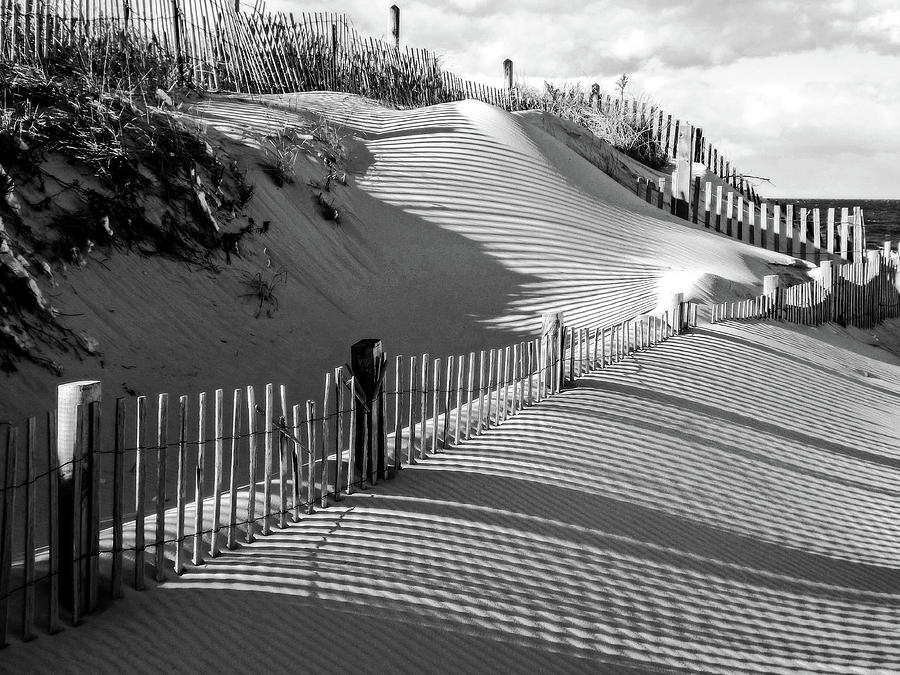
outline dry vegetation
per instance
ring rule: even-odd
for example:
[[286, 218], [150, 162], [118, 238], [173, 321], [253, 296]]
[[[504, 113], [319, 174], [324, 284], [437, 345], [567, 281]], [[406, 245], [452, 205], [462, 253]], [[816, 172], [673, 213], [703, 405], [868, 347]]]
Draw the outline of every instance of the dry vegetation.
[[[135, 60], [129, 71], [111, 57], [100, 71], [90, 50], [70, 50], [46, 72], [0, 61], [0, 172], [2, 243], [0, 258], [0, 369], [10, 371], [21, 357], [58, 369], [41, 347], [94, 351], [95, 345], [85, 337], [74, 336], [61, 327], [57, 314], [40, 291], [40, 280], [50, 281], [55, 270], [82, 265], [93, 251], [123, 248], [151, 255], [163, 255], [213, 268], [223, 248], [234, 244], [226, 230], [253, 192], [236, 163], [164, 108], [191, 93], [170, 88], [168, 92], [154, 90], [169, 80], [164, 64]], [[129, 81], [140, 86], [124, 88]]]
[[[543, 91], [527, 85], [519, 85], [522, 109], [538, 109], [576, 123], [627, 155], [654, 169], [660, 169], [668, 164], [669, 159], [659, 141], [654, 134], [651, 120], [628, 114], [624, 105], [609, 111], [600, 111], [580, 84], [563, 84], [560, 88], [546, 82]], [[638, 100], [638, 107], [651, 107], [649, 99]], [[623, 101], [626, 79], [622, 86]]]

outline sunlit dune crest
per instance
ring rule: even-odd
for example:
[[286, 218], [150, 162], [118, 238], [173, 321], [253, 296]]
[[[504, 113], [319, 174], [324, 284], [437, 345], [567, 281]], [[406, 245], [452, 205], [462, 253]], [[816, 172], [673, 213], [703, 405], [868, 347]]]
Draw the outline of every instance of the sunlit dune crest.
[[479, 243], [486, 253], [508, 269], [532, 277], [508, 303], [507, 315], [482, 319], [488, 323], [513, 329], [532, 329], [541, 311], [563, 310], [574, 324], [620, 321], [656, 307], [661, 294], [683, 291], [687, 298], [705, 298], [710, 284], [719, 279], [750, 289], [773, 262], [788, 262], [790, 258], [745, 245], [685, 224], [636, 197], [522, 116], [518, 117], [474, 100], [410, 110], [386, 110], [353, 96], [325, 93], [258, 96], [251, 100], [213, 101], [196, 106], [195, 114], [207, 124], [240, 138], [250, 138], [289, 122], [293, 110], [326, 116], [360, 139], [372, 159], [355, 184], [382, 202]]

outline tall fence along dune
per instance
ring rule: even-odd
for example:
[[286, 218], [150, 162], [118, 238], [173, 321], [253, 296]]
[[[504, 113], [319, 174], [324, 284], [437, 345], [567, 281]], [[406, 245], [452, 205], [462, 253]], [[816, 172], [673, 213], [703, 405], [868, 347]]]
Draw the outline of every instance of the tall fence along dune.
[[77, 4], [5, 0], [0, 7], [0, 58], [52, 72], [55, 63], [73, 65], [127, 90], [153, 82], [186, 84], [203, 90], [266, 93], [327, 90], [354, 93], [397, 105], [412, 107], [473, 98], [510, 110], [537, 108], [559, 113], [560, 106], [592, 109], [638, 133], [644, 141], [654, 141], [663, 157], [684, 158], [703, 164], [718, 179], [750, 201], [760, 202], [754, 185], [705, 135], [702, 129], [668, 112], [645, 98], [617, 96], [603, 92], [597, 83], [589, 91], [561, 92], [549, 85], [535, 97], [514, 80], [513, 60], [507, 58], [501, 65], [505, 86], [499, 88], [462, 78], [441, 67], [439, 56], [432, 51], [400, 45], [400, 9], [390, 7], [394, 41], [390, 43], [360, 34], [346, 14], [326, 12], [269, 12], [261, 2], [250, 12], [242, 11], [240, 4], [221, 0], [84, 0]]

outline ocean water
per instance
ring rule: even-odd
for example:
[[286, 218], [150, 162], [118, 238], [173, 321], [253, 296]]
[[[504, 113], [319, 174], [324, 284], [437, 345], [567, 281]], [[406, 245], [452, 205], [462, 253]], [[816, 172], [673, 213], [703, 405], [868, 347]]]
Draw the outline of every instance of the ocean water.
[[863, 209], [866, 228], [866, 241], [869, 248], [880, 246], [886, 240], [892, 241], [892, 247], [896, 249], [898, 240], [900, 240], [900, 199], [887, 200], [819, 199], [803, 199], [781, 198], [777, 200], [783, 204], [794, 203], [797, 208], [804, 207], [809, 209], [818, 208], [822, 211], [822, 221], [823, 227], [825, 222], [825, 211], [829, 208], [835, 208], [838, 215], [841, 208], [848, 208], [852, 211], [853, 206], [859, 206]]

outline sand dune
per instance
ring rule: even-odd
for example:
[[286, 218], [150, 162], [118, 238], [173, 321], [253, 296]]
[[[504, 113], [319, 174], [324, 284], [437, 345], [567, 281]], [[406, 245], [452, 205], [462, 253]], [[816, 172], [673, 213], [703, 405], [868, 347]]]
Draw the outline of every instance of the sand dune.
[[[126, 671], [199, 670], [613, 672], [870, 672], [900, 670], [900, 524], [900, 442], [894, 429], [900, 406], [900, 358], [831, 328], [797, 329], [766, 323], [724, 324], [699, 329], [588, 377], [487, 433], [406, 469], [398, 477], [141, 593], [133, 592], [78, 628], [3, 650], [0, 670]], [[345, 361], [349, 344], [362, 337], [381, 336], [389, 353], [465, 353], [534, 335], [542, 310], [564, 310], [570, 324], [609, 324], [653, 309], [672, 291], [697, 300], [750, 297], [766, 272], [803, 273], [785, 256], [750, 247], [675, 220], [638, 199], [528, 120], [470, 101], [406, 111], [387, 110], [351, 95], [307, 94], [282, 97], [210, 99], [189, 112], [245, 160], [257, 190], [251, 215], [274, 226], [218, 276], [170, 262], [122, 255], [68, 275], [54, 299], [101, 339], [108, 399], [121, 387], [176, 393], [286, 379], [291, 400], [319, 396], [324, 370]], [[310, 209], [312, 166], [305, 165], [297, 183], [277, 189], [259, 168], [258, 138], [302, 115], [323, 115], [342, 128], [351, 149], [349, 188], [335, 191], [344, 215], [336, 227]], [[241, 275], [282, 268], [289, 272], [273, 319], [252, 320], [242, 297]], [[5, 414], [35, 413], [49, 401], [55, 383], [25, 368], [16, 401], [3, 400]], [[95, 363], [70, 363], [66, 379], [99, 374]]]

